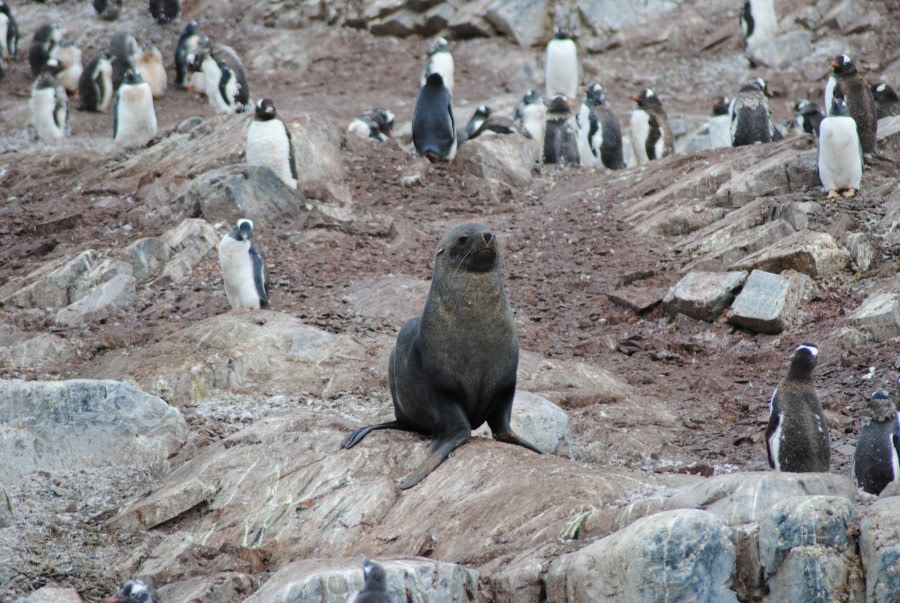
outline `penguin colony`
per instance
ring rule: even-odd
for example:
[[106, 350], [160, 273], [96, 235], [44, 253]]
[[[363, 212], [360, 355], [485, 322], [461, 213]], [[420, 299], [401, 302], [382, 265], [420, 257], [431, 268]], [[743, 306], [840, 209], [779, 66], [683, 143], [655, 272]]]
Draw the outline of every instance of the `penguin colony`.
[[[428, 49], [412, 120], [412, 140], [416, 152], [431, 161], [452, 161], [459, 145], [486, 132], [508, 134], [517, 131], [538, 142], [542, 162], [622, 169], [627, 165], [622, 128], [609, 107], [601, 83], [587, 83], [582, 104], [575, 105], [581, 75], [576, 44], [566, 29], [560, 27], [546, 46], [545, 98], [536, 89], [525, 92], [511, 119], [498, 116], [486, 104], [478, 107], [464, 129], [458, 132], [453, 108], [454, 64], [449, 41], [439, 37]], [[112, 37], [107, 51], [99, 53], [82, 69], [80, 50], [64, 38], [59, 24], [48, 23], [35, 30], [27, 53], [33, 79], [30, 103], [34, 128], [40, 140], [53, 141], [69, 136], [69, 94], [78, 94], [78, 110], [106, 113], [114, 101], [113, 139], [125, 148], [147, 144], [157, 134], [153, 100], [166, 94], [167, 77], [161, 52], [149, 43], [140, 50], [134, 35], [122, 31]], [[830, 61], [832, 72], [824, 88], [825, 115], [815, 101], [800, 100], [788, 128], [818, 138], [818, 171], [828, 197], [851, 196], [861, 187], [865, 156], [876, 156], [877, 118], [900, 114], [900, 99], [888, 83], [867, 84], [850, 56], [842, 54]], [[820, 350], [813, 344], [804, 343], [795, 350], [786, 375], [772, 393], [765, 439], [768, 462], [774, 470], [794, 472], [829, 471], [830, 465], [829, 427], [815, 388], [814, 372]], [[231, 48], [202, 36], [196, 20], [183, 27], [176, 46], [174, 87], [204, 94], [215, 113], [238, 113], [252, 108], [249, 83], [240, 58]], [[874, 392], [865, 411], [852, 473], [860, 488], [875, 494], [900, 477], [900, 414], [887, 391]], [[241, 218], [219, 243], [218, 251], [226, 298], [233, 309], [270, 309], [268, 270], [263, 253], [255, 243], [253, 222]], [[709, 130], [711, 147], [763, 144], [782, 138], [772, 121], [767, 100], [772, 94], [765, 81], [758, 77], [742, 85], [731, 102], [723, 96], [714, 101]], [[273, 100], [261, 99], [247, 130], [246, 162], [268, 166], [288, 187], [297, 188], [298, 163], [289, 127], [277, 117]], [[643, 164], [674, 154], [674, 137], [661, 97], [649, 87], [630, 97], [635, 103], [628, 130], [634, 164]], [[748, 51], [775, 35], [773, 0], [747, 0], [741, 12], [741, 26]], [[348, 133], [381, 142], [391, 139], [396, 115], [380, 106], [360, 115], [348, 125]], [[9, 5], [0, 0], [0, 65], [19, 58], [19, 30]], [[356, 596], [356, 601], [385, 601], [386, 573], [377, 563], [364, 562], [365, 587]], [[150, 12], [158, 24], [178, 20], [181, 8], [177, 1], [150, 1]], [[121, 0], [93, 0], [99, 18], [115, 20], [121, 8]], [[132, 580], [123, 587], [124, 600], [139, 600], [147, 586]]]

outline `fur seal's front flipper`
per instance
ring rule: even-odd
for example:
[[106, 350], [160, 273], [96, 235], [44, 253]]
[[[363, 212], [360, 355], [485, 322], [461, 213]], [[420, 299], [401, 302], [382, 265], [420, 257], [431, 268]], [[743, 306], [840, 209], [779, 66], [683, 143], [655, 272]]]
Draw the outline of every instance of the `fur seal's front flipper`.
[[541, 450], [526, 440], [516, 434], [512, 430], [504, 432], [493, 433], [493, 439], [501, 442], [518, 445], [531, 450], [539, 454], [543, 454]]
[[445, 460], [449, 457], [450, 453], [469, 439], [471, 435], [471, 430], [467, 429], [445, 439], [436, 439], [432, 441], [431, 452], [425, 460], [409, 474], [397, 480], [397, 484], [401, 490], [407, 489], [416, 485], [433, 471]]
[[396, 420], [388, 422], [366, 426], [358, 429], [354, 431], [343, 440], [340, 446], [341, 449], [347, 449], [351, 448], [357, 444], [369, 433], [374, 430], [393, 429], [398, 429], [408, 431], [418, 431], [405, 423]]

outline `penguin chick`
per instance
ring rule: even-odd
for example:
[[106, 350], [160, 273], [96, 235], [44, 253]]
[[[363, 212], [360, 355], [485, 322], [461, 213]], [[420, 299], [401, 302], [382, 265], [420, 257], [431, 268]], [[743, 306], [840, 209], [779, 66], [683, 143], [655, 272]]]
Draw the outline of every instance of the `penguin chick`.
[[52, 59], [52, 53], [56, 46], [60, 43], [62, 36], [59, 26], [55, 23], [48, 23], [41, 26], [34, 34], [29, 50], [29, 62], [33, 78], [37, 78], [41, 73], [48, 60]]
[[826, 85], [825, 96], [825, 108], [830, 111], [833, 97], [839, 96], [844, 99], [850, 115], [856, 122], [857, 130], [864, 154], [875, 154], [876, 150], [877, 128], [877, 113], [872, 91], [849, 56], [841, 54], [837, 56], [830, 64], [833, 70]]
[[639, 165], [674, 153], [674, 137], [665, 111], [659, 98], [652, 89], [646, 89], [639, 94], [631, 97], [637, 104], [637, 108], [632, 112], [631, 121], [631, 141], [635, 157]]
[[387, 588], [387, 574], [383, 567], [374, 561], [364, 558], [363, 568], [364, 578], [364, 585], [362, 589], [347, 599], [347, 603], [392, 603]]
[[576, 119], [578, 132], [579, 153], [582, 165], [591, 166], [602, 165], [609, 169], [623, 169], [625, 165], [620, 123], [606, 103], [603, 89], [599, 84], [595, 83], [586, 87], [585, 91], [586, 95]]
[[150, 87], [154, 99], [160, 98], [164, 95], [167, 85], [167, 76], [163, 61], [162, 54], [154, 44], [147, 42], [142, 45], [141, 51], [136, 57], [136, 69], [143, 79]]
[[845, 197], [853, 197], [860, 186], [863, 169], [863, 155], [855, 121], [851, 118], [844, 99], [835, 96], [829, 116], [821, 121], [818, 148], [818, 171], [820, 179], [827, 193], [828, 198], [835, 198], [842, 192]]
[[77, 107], [79, 110], [104, 113], [108, 112], [113, 97], [112, 74], [112, 65], [109, 57], [105, 52], [101, 52], [91, 60], [83, 71], [78, 83], [79, 95], [79, 103]]
[[169, 22], [177, 19], [181, 11], [181, 0], [149, 0], [149, 9], [152, 16], [158, 24], [163, 25]]
[[114, 111], [114, 139], [117, 145], [125, 148], [130, 147], [142, 146], [148, 143], [157, 133], [157, 123], [150, 86], [135, 71], [127, 70], [116, 96]]
[[107, 52], [110, 58], [113, 68], [113, 76], [112, 74], [113, 87], [116, 89], [121, 85], [126, 71], [136, 69], [135, 63], [139, 48], [133, 35], [127, 32], [119, 32], [112, 36]]
[[122, 0], [92, 0], [92, 4], [99, 17], [103, 20], [112, 21], [117, 19], [121, 12], [122, 4]]
[[776, 388], [770, 399], [770, 414], [765, 436], [770, 467], [784, 472], [827, 472], [830, 465], [830, 445], [828, 427], [824, 412], [816, 394], [812, 374], [817, 362], [818, 350], [814, 344], [804, 343], [794, 352], [788, 372]]
[[555, 30], [554, 37], [546, 44], [545, 77], [546, 96], [551, 99], [558, 95], [563, 95], [568, 99], [575, 99], [579, 80], [579, 65], [576, 45], [567, 29], [560, 27]]
[[418, 154], [427, 158], [432, 162], [443, 160], [453, 161], [458, 145], [451, 93], [444, 84], [441, 73], [432, 73], [426, 80], [425, 84], [419, 92], [412, 122], [412, 136], [414, 145]]
[[188, 56], [199, 47], [201, 38], [199, 34], [199, 26], [197, 22], [192, 20], [186, 24], [181, 33], [177, 42], [175, 54], [176, 78], [173, 86], [179, 89], [184, 89], [187, 87], [188, 69]]
[[537, 89], [532, 89], [525, 94], [516, 106], [514, 116], [514, 121], [524, 134], [536, 141], [539, 149], [543, 149], [544, 128], [546, 116], [546, 107]]
[[420, 80], [420, 87], [425, 85], [428, 76], [433, 73], [437, 73], [441, 74], [445, 85], [452, 95], [454, 87], [454, 76], [455, 66], [449, 43], [445, 38], [439, 37], [433, 41], [429, 48], [427, 55], [425, 65]]
[[57, 44], [51, 52], [51, 58], [57, 61], [60, 69], [57, 76], [59, 82], [69, 94], [75, 94], [78, 90], [78, 82], [83, 72], [82, 57], [82, 52], [71, 40], [64, 40]]
[[[18, 48], [20, 35], [17, 23], [8, 4], [2, 0], [0, 0], [0, 44], [6, 55], [14, 60], [18, 60], [19, 56]], [[4, 52], [0, 52], [1, 56]]]
[[731, 147], [731, 120], [729, 112], [730, 100], [724, 96], [719, 96], [714, 99], [712, 113], [708, 120], [708, 127], [710, 148]]
[[242, 63], [236, 52], [226, 45], [218, 44], [212, 47], [201, 47], [193, 53], [195, 56], [194, 63], [199, 64], [205, 85], [205, 92], [210, 103], [216, 113], [239, 113], [245, 111], [250, 105], [250, 93], [249, 86]]
[[233, 309], [266, 309], [270, 308], [269, 297], [269, 276], [264, 257], [252, 241], [254, 234], [252, 220], [240, 219], [234, 228], [221, 239], [218, 247], [219, 261], [224, 283], [226, 295], [230, 304]]
[[106, 599], [106, 603], [159, 603], [159, 598], [156, 592], [147, 584], [141, 580], [137, 579], [132, 579], [125, 582], [121, 590], [115, 595]]
[[52, 69], [47, 69], [38, 77], [33, 86], [30, 101], [32, 120], [39, 140], [60, 140], [69, 135], [68, 110], [68, 102], [66, 92], [56, 78]]
[[562, 95], [557, 95], [552, 99], [547, 108], [542, 159], [544, 163], [572, 163], [577, 164], [581, 162], [578, 148], [577, 127], [568, 99]]
[[886, 391], [877, 391], [870, 397], [866, 409], [863, 410], [862, 423], [853, 463], [852, 474], [859, 487], [872, 494], [878, 495], [890, 482], [900, 480], [900, 415]]
[[295, 151], [290, 131], [286, 124], [277, 117], [274, 102], [270, 99], [263, 99], [257, 102], [255, 116], [248, 129], [245, 158], [248, 164], [259, 165], [264, 165], [271, 168], [288, 187], [296, 189], [298, 176], [297, 165]]
[[885, 83], [872, 84], [871, 88], [876, 107], [876, 115], [878, 119], [895, 115], [900, 115], [900, 98], [895, 90], [889, 85]]
[[801, 132], [807, 134], [811, 133], [818, 137], [821, 122], [825, 117], [817, 103], [804, 99], [796, 102], [794, 109], [795, 113], [795, 122]]
[[370, 138], [382, 142], [391, 137], [395, 119], [395, 115], [390, 110], [379, 107], [367, 112], [351, 121], [347, 132], [365, 138]]
[[741, 146], [769, 142], [773, 141], [773, 132], [767, 98], [772, 96], [765, 81], [761, 78], [756, 78], [742, 85], [730, 107], [732, 146], [736, 147]]

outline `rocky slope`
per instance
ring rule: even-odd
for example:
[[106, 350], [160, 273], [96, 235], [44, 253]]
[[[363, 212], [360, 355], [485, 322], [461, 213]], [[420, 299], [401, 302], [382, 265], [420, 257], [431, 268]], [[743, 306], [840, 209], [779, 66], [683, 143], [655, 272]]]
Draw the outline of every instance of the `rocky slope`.
[[[241, 163], [248, 116], [214, 116], [206, 101], [171, 88], [156, 104], [161, 135], [147, 147], [125, 154], [112, 147], [111, 116], [73, 112], [72, 137], [57, 145], [35, 142], [29, 125], [27, 63], [10, 61], [0, 88], [0, 179], [5, 197], [0, 213], [0, 425], [0, 495], [0, 598], [13, 600], [39, 589], [57, 600], [100, 600], [131, 575], [159, 586], [164, 601], [339, 600], [361, 585], [359, 553], [385, 561], [393, 588], [414, 600], [660, 600], [691, 591], [704, 600], [808, 600], [827, 592], [837, 600], [890, 600], [900, 589], [897, 489], [874, 498], [856, 491], [848, 476], [862, 407], [872, 390], [895, 389], [900, 362], [900, 190], [896, 163], [868, 165], [859, 197], [825, 202], [815, 174], [815, 142], [808, 136], [750, 148], [704, 150], [702, 129], [711, 99], [760, 74], [775, 88], [774, 117], [782, 122], [800, 97], [819, 100], [832, 56], [849, 52], [872, 80], [900, 84], [897, 2], [777, 2], [782, 33], [752, 70], [741, 49], [733, 2], [504, 2], [201, 2], [184, 6], [210, 35], [235, 47], [247, 65], [253, 98], [272, 97], [294, 132], [302, 169], [299, 193], [287, 189], [266, 170]], [[542, 456], [494, 442], [481, 430], [421, 485], [401, 494], [393, 484], [425, 455], [427, 438], [382, 431], [349, 452], [337, 448], [350, 429], [391, 415], [385, 365], [398, 328], [425, 302], [435, 244], [450, 226], [470, 219], [490, 226], [502, 240], [504, 272], [523, 347], [513, 425], [549, 453]], [[461, 122], [482, 102], [508, 112], [523, 92], [542, 83], [542, 45], [555, 21], [579, 34], [584, 81], [601, 80], [620, 120], [627, 125], [632, 93], [654, 86], [674, 121], [680, 153], [650, 165], [616, 172], [532, 164], [535, 149], [522, 136], [471, 141], [449, 167], [423, 164], [405, 145], [425, 43], [420, 36], [443, 32], [457, 41], [455, 106]], [[769, 395], [802, 340], [820, 346], [817, 387], [831, 427], [832, 474], [797, 476], [768, 473], [763, 439]], [[25, 45], [41, 22], [56, 19], [90, 59], [115, 31], [129, 29], [171, 56], [181, 23], [158, 27], [141, 6], [126, 6], [119, 22], [98, 21], [88, 3], [63, 2], [14, 7]], [[216, 262], [216, 242], [241, 215], [253, 218], [272, 273], [274, 312], [229, 312]], [[349, 119], [379, 104], [397, 113], [399, 139], [381, 145], [343, 135]], [[880, 149], [900, 158], [896, 123], [884, 122]]]

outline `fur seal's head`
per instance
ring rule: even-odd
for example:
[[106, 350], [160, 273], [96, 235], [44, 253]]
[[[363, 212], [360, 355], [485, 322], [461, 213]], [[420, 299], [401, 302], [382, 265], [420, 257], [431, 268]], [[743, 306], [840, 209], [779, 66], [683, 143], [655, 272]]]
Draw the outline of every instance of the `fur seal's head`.
[[491, 272], [499, 265], [499, 248], [496, 237], [487, 227], [476, 223], [466, 223], [453, 228], [442, 239], [436, 252], [437, 264], [444, 263], [455, 269], [473, 272]]

